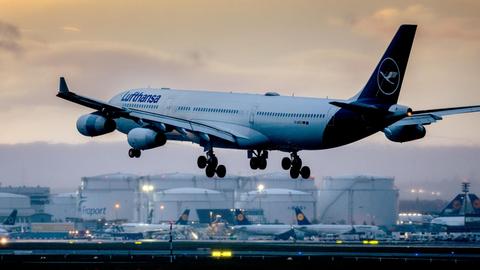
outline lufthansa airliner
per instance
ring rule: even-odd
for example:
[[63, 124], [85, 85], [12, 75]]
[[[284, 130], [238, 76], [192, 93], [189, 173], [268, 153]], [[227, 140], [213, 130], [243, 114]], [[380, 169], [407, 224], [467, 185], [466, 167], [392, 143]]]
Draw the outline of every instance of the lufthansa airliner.
[[128, 153], [131, 158], [140, 158], [141, 151], [162, 146], [169, 140], [189, 141], [202, 146], [206, 155], [198, 157], [197, 164], [210, 178], [216, 175], [221, 178], [226, 174], [226, 167], [220, 164], [214, 152], [214, 148], [246, 149], [251, 168], [263, 170], [267, 167], [268, 151], [279, 150], [290, 154], [281, 161], [282, 168], [290, 171], [291, 178], [310, 178], [310, 168], [302, 163], [299, 152], [303, 150], [317, 150], [338, 147], [360, 140], [378, 132], [383, 132], [387, 139], [396, 142], [405, 142], [423, 138], [426, 133], [425, 126], [440, 120], [447, 115], [480, 111], [480, 105], [415, 111], [407, 106], [397, 104], [416, 30], [416, 25], [401, 25], [399, 29], [362, 90], [348, 100], [283, 96], [273, 92], [262, 94], [251, 94], [224, 92], [181, 90], [165, 88], [156, 89], [152, 88], [131, 89], [120, 93], [107, 102], [101, 101], [75, 94], [68, 89], [65, 79], [61, 77], [57, 97], [94, 109], [92, 113], [81, 116], [76, 123], [78, 131], [84, 136], [98, 136], [117, 130], [127, 135], [127, 140], [131, 148]]

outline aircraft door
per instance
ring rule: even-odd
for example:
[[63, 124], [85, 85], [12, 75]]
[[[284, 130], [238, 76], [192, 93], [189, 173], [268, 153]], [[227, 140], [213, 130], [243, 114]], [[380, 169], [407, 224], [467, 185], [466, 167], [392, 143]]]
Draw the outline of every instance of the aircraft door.
[[249, 118], [249, 122], [252, 127], [255, 123], [255, 117], [258, 107], [258, 105], [254, 105], [251, 110], [250, 113]]

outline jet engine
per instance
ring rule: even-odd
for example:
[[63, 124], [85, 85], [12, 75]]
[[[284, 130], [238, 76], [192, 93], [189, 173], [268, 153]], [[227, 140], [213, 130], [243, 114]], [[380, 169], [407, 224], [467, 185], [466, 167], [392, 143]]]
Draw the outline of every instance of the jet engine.
[[142, 150], [149, 149], [161, 146], [166, 143], [167, 139], [164, 133], [155, 131], [155, 130], [148, 128], [135, 128], [130, 130], [127, 136], [128, 142], [132, 148]]
[[112, 132], [116, 129], [116, 124], [114, 120], [107, 118], [102, 115], [98, 113], [92, 113], [79, 117], [76, 123], [77, 129], [82, 135], [92, 137], [101, 135], [106, 134]]
[[405, 142], [419, 139], [423, 138], [426, 134], [426, 130], [424, 126], [422, 125], [407, 125], [403, 126], [394, 126], [385, 128], [384, 131], [385, 136], [390, 140], [394, 142]]

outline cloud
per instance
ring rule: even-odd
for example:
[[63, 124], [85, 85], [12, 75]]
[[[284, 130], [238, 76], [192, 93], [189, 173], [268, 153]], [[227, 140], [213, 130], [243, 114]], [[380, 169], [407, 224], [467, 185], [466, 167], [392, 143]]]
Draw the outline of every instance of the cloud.
[[61, 29], [65, 32], [80, 32], [81, 30], [79, 28], [72, 26], [63, 26]]
[[[464, 16], [454, 13], [449, 14], [443, 10], [437, 10], [434, 4], [430, 6], [419, 4], [413, 4], [403, 8], [397, 7], [386, 7], [378, 9], [366, 16], [353, 18], [349, 23], [354, 32], [371, 35], [376, 35], [391, 36], [392, 29], [396, 29], [400, 24], [418, 24], [422, 29], [423, 35], [437, 39], [473, 40], [478, 42], [480, 38], [480, 29], [477, 27], [480, 23], [480, 17], [476, 16]], [[330, 22], [331, 25], [339, 24], [338, 19]]]
[[22, 46], [20, 44], [21, 34], [18, 28], [14, 25], [6, 22], [0, 21], [0, 50], [3, 50], [8, 52], [17, 54], [22, 52], [23, 50]]

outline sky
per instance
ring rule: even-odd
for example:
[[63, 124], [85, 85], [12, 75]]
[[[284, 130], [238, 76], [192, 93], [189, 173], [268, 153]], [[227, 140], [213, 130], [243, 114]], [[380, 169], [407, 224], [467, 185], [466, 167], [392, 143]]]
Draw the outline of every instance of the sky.
[[[162, 87], [260, 93], [275, 91], [285, 95], [321, 97], [349, 98], [362, 88], [400, 24], [411, 23], [419, 25], [400, 96], [399, 103], [418, 109], [423, 109], [480, 104], [480, 90], [478, 86], [480, 51], [480, 1], [342, 1], [272, 1], [215, 1], [161, 1], [59, 1], [55, 0], [19, 1], [0, 0], [0, 120], [2, 124], [0, 143], [6, 147], [21, 147], [39, 142], [67, 147], [89, 143], [125, 143], [125, 135], [115, 133], [91, 139], [80, 135], [75, 128], [76, 118], [92, 110], [55, 98], [59, 76], [65, 76], [71, 90], [81, 94], [105, 100], [122, 90], [139, 87]], [[445, 149], [475, 149], [480, 146], [480, 126], [478, 113], [449, 117], [427, 128], [427, 136], [420, 141], [405, 145], [423, 150], [438, 147]], [[393, 150], [399, 147], [379, 133], [366, 139], [361, 145], [380, 145]], [[318, 158], [325, 154], [319, 150], [312, 158]]]

